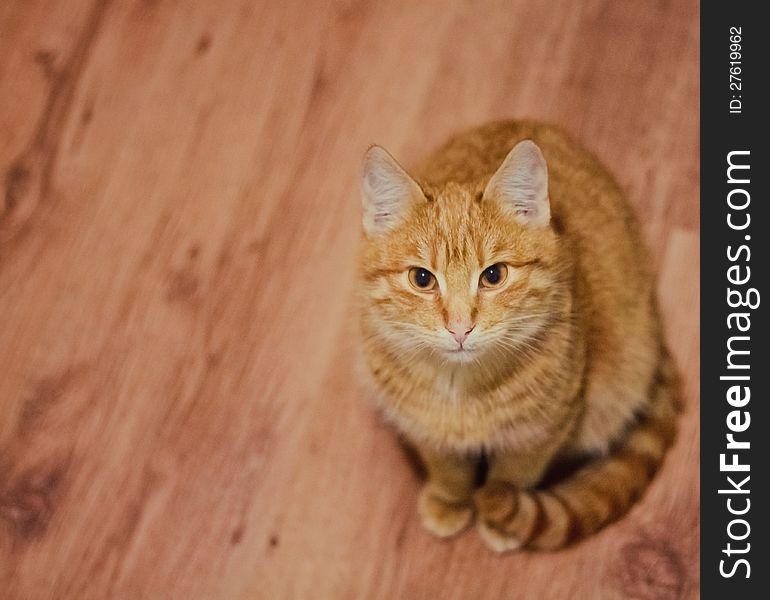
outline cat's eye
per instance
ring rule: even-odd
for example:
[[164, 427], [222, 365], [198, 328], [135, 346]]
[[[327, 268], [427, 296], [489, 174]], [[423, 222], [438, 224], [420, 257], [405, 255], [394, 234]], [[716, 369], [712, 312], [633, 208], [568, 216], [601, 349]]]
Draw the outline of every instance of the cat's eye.
[[432, 291], [436, 285], [436, 278], [431, 272], [426, 269], [418, 267], [414, 267], [409, 270], [408, 276], [410, 284], [416, 289], [423, 292]]
[[487, 289], [492, 289], [500, 287], [506, 280], [508, 273], [508, 267], [503, 263], [497, 263], [485, 268], [479, 279], [479, 287]]

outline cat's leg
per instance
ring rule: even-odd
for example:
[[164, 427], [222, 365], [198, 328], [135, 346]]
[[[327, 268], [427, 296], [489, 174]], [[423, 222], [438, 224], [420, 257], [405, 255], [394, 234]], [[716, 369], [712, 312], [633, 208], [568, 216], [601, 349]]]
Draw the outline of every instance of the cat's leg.
[[495, 452], [489, 456], [489, 467], [487, 481], [502, 481], [512, 484], [516, 487], [526, 489], [534, 487], [542, 479], [554, 456], [555, 452], [558, 448], [549, 444], [544, 447], [540, 447], [536, 450], [524, 453], [520, 452]]
[[418, 450], [426, 469], [428, 478], [420, 493], [418, 501], [418, 511], [425, 529], [440, 537], [447, 537], [462, 531], [471, 523], [474, 513], [473, 496], [476, 468], [479, 458], [470, 455], [451, 453], [421, 446]]
[[539, 511], [535, 499], [525, 491], [534, 487], [543, 477], [561, 444], [560, 439], [549, 442], [533, 451], [525, 452], [498, 452], [489, 456], [489, 469], [486, 484], [474, 494], [474, 502], [479, 514], [477, 524], [478, 531], [488, 546], [494, 550], [502, 552], [519, 548], [535, 533]]

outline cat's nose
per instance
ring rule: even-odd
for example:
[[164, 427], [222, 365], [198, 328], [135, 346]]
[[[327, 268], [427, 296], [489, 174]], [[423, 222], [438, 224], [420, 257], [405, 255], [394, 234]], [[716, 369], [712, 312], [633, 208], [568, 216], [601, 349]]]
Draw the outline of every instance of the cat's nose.
[[451, 333], [453, 337], [457, 342], [461, 346], [468, 337], [475, 327], [475, 325], [456, 323], [447, 326], [447, 330]]

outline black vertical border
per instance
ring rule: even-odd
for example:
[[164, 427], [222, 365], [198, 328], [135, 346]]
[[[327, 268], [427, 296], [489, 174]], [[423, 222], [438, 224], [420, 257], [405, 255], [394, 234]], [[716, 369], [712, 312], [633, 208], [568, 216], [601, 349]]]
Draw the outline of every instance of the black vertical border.
[[[770, 72], [770, 24], [760, 15], [768, 9], [762, 2], [708, 0], [701, 3], [701, 465], [701, 598], [770, 598], [770, 537], [767, 526], [768, 498], [766, 478], [770, 478], [770, 432], [768, 378], [770, 371], [767, 348], [768, 327], [767, 308], [770, 304], [770, 289], [767, 285], [767, 274], [770, 267], [768, 219], [770, 164], [768, 160], [769, 132], [765, 115], [770, 108], [765, 80]], [[726, 449], [727, 415], [733, 408], [726, 401], [727, 390], [731, 383], [720, 380], [720, 375], [726, 374], [727, 338], [740, 333], [727, 328], [727, 316], [733, 310], [727, 306], [727, 287], [734, 287], [727, 279], [727, 268], [734, 263], [727, 259], [727, 246], [735, 248], [742, 244], [750, 244], [751, 260], [743, 263], [751, 268], [751, 281], [742, 288], [756, 287], [761, 297], [760, 307], [751, 311], [750, 350], [751, 399], [746, 408], [750, 413], [751, 422], [748, 431], [735, 436], [751, 443], [751, 450], [741, 451], [741, 462], [749, 462], [751, 469], [748, 473], [726, 473], [720, 471], [720, 453], [733, 453]], [[750, 184], [744, 186], [751, 194], [751, 224], [746, 231], [734, 232], [727, 226], [727, 193], [734, 187], [727, 184], [727, 153], [733, 150], [750, 150]], [[730, 27], [741, 27], [741, 91], [730, 90]], [[730, 540], [727, 531], [730, 520], [744, 517], [751, 525], [750, 535], [743, 541]], [[729, 488], [728, 474], [738, 481], [750, 474], [749, 496], [719, 494], [717, 490]], [[720, 575], [720, 561], [725, 560], [724, 569], [729, 572], [734, 562], [741, 557], [747, 558], [751, 567], [750, 578], [745, 579], [746, 569], [740, 567], [732, 578]], [[726, 504], [729, 497], [735, 498], [735, 508], [745, 505], [739, 498], [751, 498], [751, 510], [741, 517], [730, 515]], [[736, 549], [751, 543], [748, 554], [728, 556], [725, 552], [728, 542]], [[732, 95], [740, 95], [743, 110], [740, 115], [729, 113]], [[740, 525], [733, 530], [742, 536]], [[745, 242], [745, 235], [751, 235], [751, 242]]]

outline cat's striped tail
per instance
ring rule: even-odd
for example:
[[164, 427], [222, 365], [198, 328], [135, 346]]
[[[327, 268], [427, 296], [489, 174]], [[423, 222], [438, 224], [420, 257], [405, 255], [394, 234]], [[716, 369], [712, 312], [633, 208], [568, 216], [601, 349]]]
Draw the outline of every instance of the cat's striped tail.
[[649, 485], [676, 433], [676, 419], [679, 408], [679, 383], [673, 360], [664, 349], [656, 379], [652, 387], [652, 401], [647, 412], [625, 438], [607, 456], [591, 461], [564, 480], [543, 489], [520, 491], [502, 484], [496, 489], [493, 481], [491, 488], [477, 494], [476, 503], [480, 513], [477, 525], [482, 536], [492, 548], [501, 551], [523, 547], [542, 550], [554, 550], [571, 544], [593, 533], [622, 516]]

